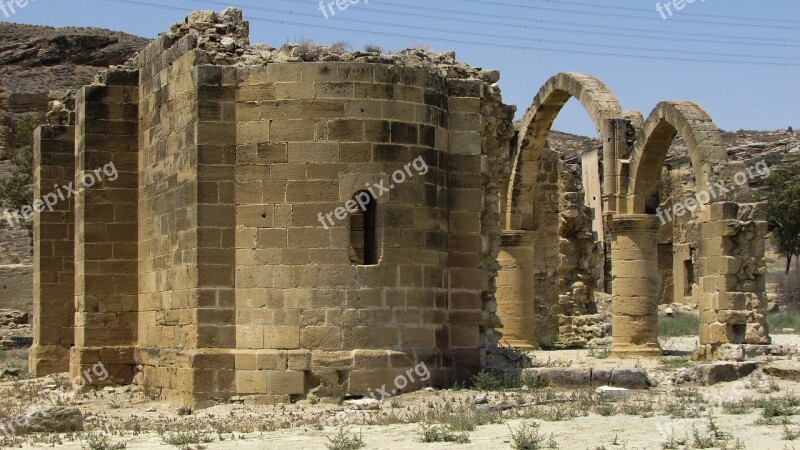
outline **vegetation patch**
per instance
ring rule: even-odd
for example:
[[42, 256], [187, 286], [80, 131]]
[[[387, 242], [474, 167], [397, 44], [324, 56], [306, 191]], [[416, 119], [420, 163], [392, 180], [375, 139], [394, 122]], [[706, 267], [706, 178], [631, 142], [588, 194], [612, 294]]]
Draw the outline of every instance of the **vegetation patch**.
[[666, 338], [670, 337], [695, 336], [699, 334], [699, 329], [700, 321], [698, 316], [688, 313], [678, 312], [672, 317], [660, 317], [658, 323], [659, 333], [659, 337]]

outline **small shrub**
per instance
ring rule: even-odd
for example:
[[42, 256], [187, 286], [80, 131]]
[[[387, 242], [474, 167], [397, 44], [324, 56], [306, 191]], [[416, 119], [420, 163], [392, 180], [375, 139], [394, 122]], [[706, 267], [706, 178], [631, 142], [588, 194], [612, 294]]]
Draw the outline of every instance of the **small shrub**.
[[180, 416], [187, 416], [192, 414], [192, 409], [184, 406], [183, 406], [177, 410], [177, 415]]
[[[693, 426], [692, 439], [692, 448], [699, 449], [726, 449], [730, 448], [737, 449], [744, 448], [741, 442], [737, 440], [732, 442], [733, 438], [730, 434], [722, 431], [715, 423], [713, 417], [709, 417], [709, 421], [706, 430], [702, 431]], [[730, 443], [734, 447], [729, 447]]]
[[83, 449], [92, 450], [121, 450], [126, 448], [125, 443], [112, 443], [106, 435], [101, 433], [88, 433], [82, 446]]
[[670, 436], [666, 442], [662, 443], [662, 450], [677, 450], [685, 447], [687, 439], [685, 438], [677, 438], [673, 430], [670, 435]]
[[472, 381], [475, 388], [482, 391], [495, 391], [511, 389], [517, 389], [523, 386], [519, 376], [509, 372], [499, 374], [492, 372], [484, 371], [473, 376]]
[[327, 437], [329, 443], [325, 445], [328, 450], [357, 450], [366, 447], [366, 443], [363, 440], [363, 436], [361, 433], [357, 434], [349, 434], [342, 426], [334, 437]]
[[383, 53], [383, 49], [380, 46], [372, 44], [366, 44], [363, 49], [365, 53]]
[[726, 402], [722, 402], [721, 406], [725, 414], [736, 415], [743, 415], [748, 414], [754, 410], [755, 406], [753, 401], [749, 399], [742, 399], [742, 400]]
[[634, 401], [623, 403], [620, 408], [620, 412], [625, 415], [647, 417], [653, 417], [655, 410], [652, 400], [647, 399], [643, 399], [640, 401]]
[[784, 425], [783, 430], [782, 436], [782, 440], [791, 441], [797, 440], [800, 436], [800, 432], [799, 431], [790, 429], [787, 425]]
[[544, 388], [548, 386], [548, 381], [546, 378], [538, 376], [537, 374], [531, 372], [527, 372], [522, 374], [520, 381], [521, 385], [526, 386], [531, 389], [537, 389]]
[[150, 400], [159, 400], [161, 392], [160, 389], [149, 384], [146, 383], [142, 385], [142, 392], [145, 397]]
[[183, 431], [162, 435], [162, 441], [166, 444], [178, 447], [184, 449], [189, 449], [191, 445], [197, 445], [199, 448], [201, 443], [202, 444], [213, 442], [213, 438], [197, 430], [191, 431]]
[[339, 53], [347, 53], [352, 52], [352, 48], [353, 49], [351, 44], [344, 41], [338, 41], [330, 45], [332, 51]]
[[589, 358], [590, 357], [601, 359], [606, 359], [610, 357], [611, 351], [610, 347], [601, 347], [599, 348], [590, 348], [588, 354]]
[[693, 314], [678, 312], [672, 317], [665, 317], [659, 318], [658, 324], [659, 332], [659, 337], [665, 338], [668, 337], [694, 336], [699, 334], [699, 317]]
[[548, 436], [540, 434], [540, 424], [533, 422], [523, 422], [520, 427], [515, 430], [508, 426], [511, 433], [512, 447], [517, 450], [535, 450], [549, 448], [554, 449], [558, 448], [557, 444], [554, 439], [553, 435]]
[[767, 322], [769, 327], [772, 332], [779, 332], [785, 328], [791, 328], [800, 331], [800, 312], [794, 311], [783, 311], [767, 315]]
[[567, 403], [557, 403], [549, 406], [543, 406], [535, 410], [535, 417], [550, 422], [562, 421], [572, 419], [585, 412]]
[[79, 90], [85, 86], [92, 84], [93, 78], [88, 75], [89, 74], [79, 74], [75, 79], [71, 87], [73, 89]]
[[573, 360], [561, 359], [552, 360], [549, 355], [547, 361], [543, 362], [539, 362], [534, 360], [532, 367], [562, 367], [566, 368], [572, 366]]
[[595, 411], [600, 415], [605, 417], [610, 416], [616, 415], [618, 413], [618, 409], [613, 404], [607, 403], [601, 403], [595, 407]]
[[797, 412], [796, 408], [800, 403], [797, 398], [791, 395], [788, 395], [784, 397], [776, 397], [763, 399], [760, 406], [763, 408], [762, 417], [767, 420], [770, 420], [777, 417], [786, 417], [795, 415]]
[[420, 438], [421, 442], [427, 443], [442, 442], [451, 442], [460, 444], [469, 443], [470, 441], [467, 432], [455, 432], [449, 429], [446, 425], [440, 424], [435, 424], [421, 423]]

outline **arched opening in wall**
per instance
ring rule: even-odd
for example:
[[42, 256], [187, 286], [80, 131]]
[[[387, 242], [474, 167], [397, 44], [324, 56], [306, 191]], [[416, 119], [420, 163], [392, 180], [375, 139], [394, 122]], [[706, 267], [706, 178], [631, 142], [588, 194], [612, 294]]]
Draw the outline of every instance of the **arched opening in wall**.
[[[691, 200], [687, 208], [687, 199], [695, 198], [697, 186], [692, 169], [692, 164], [687, 143], [679, 132], [673, 139], [668, 151], [663, 165], [660, 182], [653, 198], [647, 201], [645, 209], [646, 214], [654, 214], [659, 218], [658, 245], [658, 255], [660, 307], [659, 322], [660, 338], [667, 338], [685, 336], [697, 336], [699, 332], [699, 317], [698, 302], [694, 295], [695, 285], [699, 281], [696, 277], [697, 219], [697, 210]], [[664, 343], [665, 350], [671, 350], [668, 343]]]
[[603, 220], [603, 144], [593, 122], [579, 101], [572, 97], [557, 116], [548, 135], [550, 148], [560, 153], [563, 165], [560, 177], [564, 187], [564, 193], [574, 192], [584, 207], [593, 209], [584, 211], [582, 215], [591, 219], [591, 232], [597, 233], [597, 238], [601, 243], [605, 235], [605, 228]]
[[[602, 225], [594, 227], [595, 211], [602, 217], [601, 143], [610, 142], [606, 135], [606, 120], [622, 118], [623, 113], [616, 98], [602, 82], [588, 75], [577, 73], [560, 73], [547, 80], [537, 94], [521, 123], [508, 190], [505, 227], [501, 250], [514, 257], [517, 266], [502, 267], [501, 271], [520, 271], [522, 289], [510, 291], [521, 295], [509, 297], [525, 308], [514, 308], [513, 302], [502, 306], [503, 298], [498, 297], [498, 315], [503, 322], [518, 323], [518, 332], [500, 329], [507, 342], [517, 341], [521, 346], [558, 347], [583, 347], [604, 336], [591, 336], [582, 330], [599, 330], [599, 335], [609, 330], [604, 324], [595, 300], [604, 285], [602, 247], [598, 245], [598, 234], [605, 235]], [[604, 135], [598, 141], [585, 136]], [[519, 310], [523, 311], [524, 317], [518, 322]], [[505, 279], [502, 272], [497, 279]], [[560, 128], [566, 132], [552, 131]]]
[[603, 209], [603, 144], [595, 124], [585, 108], [576, 98], [571, 97], [554, 121], [548, 139], [551, 148], [561, 155], [560, 185], [561, 189], [558, 207], [559, 270], [557, 278], [559, 285], [558, 316], [553, 317], [559, 326], [557, 346], [582, 347], [595, 344], [595, 339], [602, 338], [603, 318], [610, 314], [610, 298], [603, 295], [606, 283], [605, 232]]
[[356, 212], [350, 214], [350, 260], [353, 265], [377, 265], [379, 261], [377, 220], [377, 200], [367, 191], [359, 191], [354, 195], [353, 199], [358, 205]]

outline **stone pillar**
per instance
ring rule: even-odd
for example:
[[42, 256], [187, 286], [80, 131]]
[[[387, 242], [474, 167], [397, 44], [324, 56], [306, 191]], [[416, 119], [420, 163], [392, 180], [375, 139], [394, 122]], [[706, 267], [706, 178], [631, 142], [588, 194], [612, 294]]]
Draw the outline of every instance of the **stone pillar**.
[[[498, 315], [503, 323], [502, 333], [504, 343], [516, 348], [533, 349], [537, 347], [534, 297], [533, 274], [535, 233], [527, 231], [503, 231], [502, 236], [502, 245], [498, 261], [501, 266], [497, 279], [497, 290], [496, 294]], [[552, 320], [558, 320], [555, 315]]]
[[74, 126], [44, 125], [36, 130], [34, 137], [34, 199], [47, 198], [49, 206], [34, 210], [33, 240], [34, 248], [33, 281], [33, 345], [29, 354], [29, 372], [39, 377], [55, 373], [67, 372], [69, 368], [69, 351], [73, 341], [74, 299], [74, 218], [73, 199], [67, 197], [65, 186], [74, 180], [75, 165], [74, 152]]
[[618, 124], [616, 120], [610, 119], [602, 121], [604, 129], [600, 135], [604, 137], [602, 144], [603, 166], [602, 190], [603, 206], [603, 212], [610, 213], [618, 211], [617, 196], [617, 139], [617, 132]]
[[722, 346], [730, 348], [746, 345], [766, 345], [771, 343], [766, 320], [766, 281], [765, 238], [768, 232], [764, 204], [753, 204], [741, 205], [731, 202], [720, 202], [709, 205], [702, 213], [704, 220], [700, 224], [700, 242], [698, 255], [699, 283], [694, 290], [700, 313], [700, 347], [694, 355], [695, 359], [714, 358]]
[[76, 97], [77, 124], [75, 156], [76, 170], [75, 182], [78, 193], [75, 204], [76, 231], [75, 236], [75, 345], [72, 349], [70, 369], [72, 377], [79, 376], [101, 362], [110, 375], [104, 379], [94, 376], [83, 377], [88, 387], [130, 383], [133, 376], [134, 348], [137, 339], [138, 289], [137, 205], [138, 201], [138, 103], [138, 72], [108, 72], [108, 86], [85, 86]]
[[[235, 269], [235, 232], [237, 225], [237, 212], [234, 204], [236, 180], [235, 170], [237, 133], [236, 114], [236, 69], [232, 67], [200, 66], [192, 69], [192, 78], [195, 82], [198, 113], [195, 128], [197, 159], [197, 291], [194, 323], [197, 331], [196, 345], [199, 356], [194, 358], [192, 367], [194, 404], [199, 406], [211, 404], [210, 398], [223, 398], [233, 395], [235, 388], [234, 356], [228, 351], [236, 346]], [[264, 225], [263, 215], [272, 218], [272, 211], [262, 207], [247, 211]]]
[[612, 243], [612, 277], [613, 289], [612, 312], [613, 316], [612, 353], [616, 355], [647, 356], [661, 355], [658, 340], [658, 280], [657, 243], [658, 219], [651, 215], [624, 215], [614, 217], [611, 221]]

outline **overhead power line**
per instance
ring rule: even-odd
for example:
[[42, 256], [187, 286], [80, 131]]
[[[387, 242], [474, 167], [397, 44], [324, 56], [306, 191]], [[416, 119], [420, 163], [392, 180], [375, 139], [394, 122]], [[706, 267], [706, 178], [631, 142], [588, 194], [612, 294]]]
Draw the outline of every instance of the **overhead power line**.
[[[730, 60], [722, 59], [683, 58], [663, 56], [626, 54], [603, 52], [598, 52], [517, 45], [497, 43], [491, 43], [429, 36], [425, 36], [356, 29], [352, 28], [323, 25], [312, 23], [305, 23], [279, 19], [271, 19], [252, 16], [247, 16], [248, 20], [330, 30], [404, 38], [424, 39], [434, 41], [492, 47], [544, 52], [616, 57], [657, 60], [701, 62], [758, 65], [781, 66], [800, 66], [800, 63], [790, 63]], [[103, 1], [187, 12], [192, 9], [164, 5], [134, 0], [105, 0]]]
[[[581, 15], [587, 15], [611, 17], [624, 18], [632, 18], [640, 20], [655, 20], [663, 23], [663, 18], [656, 15], [644, 16], [606, 12], [598, 12], [573, 10], [555, 7], [530, 5], [516, 5], [494, 1], [484, 0], [458, 0], [464, 2], [484, 4], [499, 6], [508, 6], [532, 10], [542, 10], [576, 14]], [[674, 17], [669, 20], [676, 22], [693, 23], [698, 23], [710, 25], [715, 25], [744, 27], [774, 29], [800, 29], [800, 25], [778, 25], [754, 24], [727, 22], [721, 22], [686, 18], [682, 13], [680, 17]]]
[[[640, 8], [612, 5], [583, 2], [562, 0], [528, 0], [537, 3], [562, 4], [572, 6], [595, 8], [612, 8], [622, 10], [650, 13], [654, 13], [653, 9]], [[711, 14], [695, 13], [682, 11], [680, 16], [689, 16], [751, 21], [758, 21], [782, 23], [800, 24], [800, 20], [793, 20], [769, 18], [762, 18]], [[480, 2], [483, 3], [491, 3], [504, 6], [520, 6], [522, 5], [504, 2], [495, 1], [491, 2]], [[472, 1], [470, 0], [452, 0], [455, 1]]]
[[[509, 35], [477, 32], [471, 32], [469, 35], [501, 39], [508, 39], [547, 44], [567, 45], [624, 50], [655, 52], [680, 55], [685, 54], [701, 56], [767, 59], [794, 61], [800, 61], [800, 57], [789, 57], [766, 55], [745, 54], [713, 53], [664, 49], [655, 49], [644, 47], [610, 45], [595, 43], [588, 44], [584, 42], [569, 41], [513, 36]], [[349, 18], [345, 18], [344, 21], [371, 25], [397, 27], [416, 30], [456, 34], [463, 34], [464, 31], [447, 29], [440, 27], [428, 27], [404, 24], [397, 24]], [[278, 9], [236, 4], [226, 1], [204, 0], [190, 0], [194, 2], [222, 6], [238, 6], [260, 11], [314, 18], [318, 18], [317, 14], [287, 11]]]
[[[664, 33], [653, 29], [649, 29], [570, 22], [520, 16], [514, 16], [456, 10], [426, 6], [424, 10], [464, 16], [501, 19], [507, 21], [519, 21], [531, 24], [549, 24], [575, 27], [608, 29], [615, 31], [612, 35], [619, 36], [619, 30], [655, 34], [659, 36], [647, 36], [627, 35], [631, 37], [645, 37], [651, 39], [664, 39]], [[704, 38], [704, 42], [726, 43], [742, 45], [798, 46], [786, 43], [795, 43], [800, 44], [800, 40], [784, 39], [769, 37], [765, 37], [685, 32], [670, 31], [670, 40], [694, 41], [698, 39], [680, 38], [679, 35]], [[384, 0], [379, 3], [392, 8], [412, 9], [416, 12], [401, 12], [406, 16], [497, 26], [527, 29], [533, 30], [544, 29], [556, 31], [580, 32], [584, 30], [570, 30], [529, 25], [523, 25], [501, 22], [435, 15], [418, 12], [419, 6], [406, 4], [394, 3]], [[396, 16], [399, 12], [395, 10], [389, 10], [370, 5], [369, 9], [354, 10], [353, 12], [367, 12]], [[318, 0], [277, 0], [283, 2], [297, 4], [305, 4], [316, 8], [319, 2]], [[737, 41], [727, 41], [709, 40], [706, 38], [733, 39]], [[753, 42], [742, 42], [743, 39], [766, 42], [764, 44]], [[259, 6], [247, 5], [248, 10]]]

